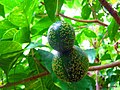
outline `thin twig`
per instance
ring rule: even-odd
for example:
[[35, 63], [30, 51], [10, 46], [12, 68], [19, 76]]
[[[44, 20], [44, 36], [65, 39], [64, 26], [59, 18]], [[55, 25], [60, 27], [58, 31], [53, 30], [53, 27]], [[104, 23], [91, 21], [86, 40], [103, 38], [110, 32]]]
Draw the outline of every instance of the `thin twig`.
[[117, 62], [113, 62], [109, 64], [97, 66], [93, 66], [89, 67], [89, 71], [102, 70], [103, 69], [110, 68], [118, 66], [120, 66], [120, 61], [115, 61]]
[[0, 86], [0, 88], [3, 88], [13, 86], [20, 84], [22, 84], [28, 82], [32, 80], [34, 80], [47, 75], [50, 73], [48, 72], [44, 71], [46, 72], [41, 73], [37, 75], [35, 75], [33, 76], [20, 81], [12, 83], [9, 83], [5, 85]]
[[93, 20], [82, 20], [70, 17], [64, 15], [60, 13], [59, 14], [60, 16], [66, 18], [76, 21], [80, 22], [91, 23], [97, 23], [103, 26], [108, 26], [108, 25], [102, 22], [97, 19]]
[[114, 45], [114, 48], [116, 51], [118, 55], [120, 52], [118, 49], [119, 47], [120, 41], [117, 41]]
[[120, 17], [117, 12], [117, 11], [113, 9], [111, 5], [105, 0], [99, 0], [99, 1], [102, 5], [103, 6], [107, 9], [107, 10], [113, 17], [120, 26]]

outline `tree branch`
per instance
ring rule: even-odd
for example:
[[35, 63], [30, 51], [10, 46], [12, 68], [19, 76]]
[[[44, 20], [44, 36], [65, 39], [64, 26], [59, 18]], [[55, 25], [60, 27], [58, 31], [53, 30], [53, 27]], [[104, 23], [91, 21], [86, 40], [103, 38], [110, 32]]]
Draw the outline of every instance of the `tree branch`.
[[108, 25], [102, 22], [97, 19], [93, 20], [82, 20], [69, 17], [59, 13], [60, 16], [66, 18], [76, 21], [80, 22], [93, 23], [97, 23], [103, 26], [108, 26]]
[[[32, 80], [34, 80], [47, 75], [50, 73], [48, 72], [45, 71], [45, 72], [39, 74], [25, 79], [17, 82], [11, 83], [9, 83], [5, 85], [0, 86], [0, 88], [3, 88], [13, 86], [24, 83], [28, 82]], [[98, 66], [93, 66], [89, 67], [89, 71], [102, 70], [103, 69], [110, 68], [118, 66], [120, 66], [120, 61], [117, 61], [109, 64]]]
[[120, 17], [117, 12], [117, 11], [113, 9], [111, 5], [105, 0], [99, 0], [99, 1], [107, 10], [113, 17], [120, 26]]
[[0, 88], [3, 88], [13, 86], [24, 83], [28, 82], [32, 80], [34, 80], [41, 77], [45, 76], [49, 74], [49, 72], [45, 72], [41, 73], [37, 75], [30, 77], [20, 81], [12, 83], [9, 83], [5, 85], [0, 86]]
[[97, 66], [93, 66], [89, 67], [89, 71], [101, 70], [102, 69], [110, 68], [118, 66], [120, 66], [120, 61], [117, 61], [109, 64]]

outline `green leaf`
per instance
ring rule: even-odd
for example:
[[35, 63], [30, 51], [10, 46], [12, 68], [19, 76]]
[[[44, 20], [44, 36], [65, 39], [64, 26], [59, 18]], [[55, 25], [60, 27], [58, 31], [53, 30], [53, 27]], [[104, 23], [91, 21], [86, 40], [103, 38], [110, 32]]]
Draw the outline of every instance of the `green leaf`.
[[71, 8], [72, 8], [74, 4], [74, 0], [65, 0], [68, 7]]
[[64, 0], [57, 0], [58, 6], [58, 11], [59, 13], [64, 2]]
[[[80, 7], [81, 1], [82, 0], [74, 0], [74, 7], [78, 7], [76, 8]], [[84, 0], [84, 1], [85, 1], [86, 0]]]
[[108, 35], [111, 41], [113, 41], [116, 34], [119, 28], [119, 24], [117, 24], [117, 23], [113, 18], [110, 24], [107, 29], [108, 29]]
[[14, 25], [6, 19], [5, 19], [1, 21], [0, 22], [0, 38], [2, 38], [4, 33], [11, 28], [16, 28], [16, 26]]
[[120, 74], [120, 70], [118, 69], [114, 71], [116, 74]]
[[34, 12], [37, 7], [38, 3], [38, 0], [24, 0], [21, 6], [25, 15], [26, 15], [28, 25], [29, 23], [29, 26], [31, 22], [34, 15]]
[[50, 72], [52, 72], [52, 60], [54, 55], [51, 53], [47, 51], [39, 49], [38, 51], [40, 58], [45, 66], [49, 71]]
[[3, 39], [13, 39], [13, 38], [15, 34], [18, 30], [14, 28], [10, 28], [12, 29], [7, 30], [4, 34], [2, 38]]
[[30, 42], [30, 32], [28, 28], [23, 28], [19, 30], [14, 36], [13, 40], [21, 43], [25, 43]]
[[0, 66], [4, 71], [7, 75], [9, 71], [16, 61], [18, 57], [19, 54], [21, 53], [22, 49], [21, 45], [17, 42], [13, 41], [0, 41]]
[[106, 71], [108, 77], [112, 76], [114, 72], [113, 69], [114, 68], [111, 68]]
[[22, 8], [18, 7], [15, 7], [13, 11], [12, 11], [8, 17], [9, 21], [13, 24], [20, 27], [24, 27], [28, 26], [28, 24], [27, 17]]
[[82, 10], [81, 15], [83, 19], [88, 19], [91, 13], [91, 9], [88, 4], [87, 4], [83, 6]]
[[85, 52], [87, 55], [89, 59], [89, 61], [90, 63], [94, 63], [95, 57], [96, 57], [96, 53], [95, 49], [89, 49], [85, 50]]
[[86, 38], [84, 36], [86, 35], [83, 34], [83, 30], [76, 35], [76, 39], [78, 43], [80, 43]]
[[97, 66], [102, 64], [100, 63], [95, 63], [97, 62], [93, 63], [89, 63], [89, 66]]
[[1, 4], [0, 5], [0, 16], [4, 17], [5, 18], [4, 6]]
[[102, 21], [103, 21], [103, 18], [102, 18], [104, 15], [104, 13], [99, 13], [97, 16], [98, 19]]
[[17, 60], [18, 56], [13, 56], [15, 57], [4, 58], [0, 58], [0, 66], [4, 71], [7, 76], [9, 72], [12, 67]]
[[81, 4], [84, 5], [84, 3], [87, 3], [87, 0], [82, 0]]
[[116, 83], [116, 81], [119, 81], [119, 76], [117, 75], [112, 75], [110, 81], [111, 79], [110, 87], [111, 85], [111, 89]]
[[27, 73], [23, 73], [25, 72], [21, 73], [18, 73], [10, 74], [8, 80], [9, 78], [9, 82], [16, 82], [21, 80], [25, 78], [27, 78]]
[[37, 6], [38, 0], [24, 0], [21, 4], [20, 6], [15, 7], [13, 11], [12, 11], [8, 17], [8, 18], [10, 21], [12, 23], [17, 26], [22, 27], [24, 27], [29, 26], [34, 15], [33, 14]]
[[12, 28], [18, 28], [16, 26], [11, 23], [8, 19], [3, 19], [5, 20], [0, 21], [0, 30], [3, 30], [1, 31], [6, 30]]
[[26, 90], [32, 90], [36, 88], [36, 90], [62, 90], [60, 88], [55, 85], [52, 79], [51, 75], [47, 75], [47, 76], [41, 78], [35, 81], [30, 81], [32, 82], [27, 83], [25, 87], [26, 87]]
[[[10, 70], [9, 75], [18, 74], [25, 73], [25, 68], [27, 68], [23, 66], [26, 64], [27, 64], [29, 63], [25, 63], [27, 60], [24, 61], [23, 60], [21, 64], [17, 64], [15, 67]], [[22, 56], [20, 56], [19, 59], [20, 60], [24, 57]]]
[[111, 58], [110, 54], [104, 54], [101, 58], [100, 60], [111, 60]]
[[95, 33], [91, 30], [87, 29], [86, 29], [83, 31], [86, 36], [90, 38], [96, 38], [97, 37]]
[[101, 8], [101, 2], [100, 4], [99, 0], [95, 0], [93, 3], [93, 7], [96, 13], [98, 13]]
[[23, 0], [0, 0], [0, 2], [3, 6], [4, 4], [4, 8], [5, 7], [7, 11], [11, 11], [14, 7], [19, 6]]
[[[30, 72], [32, 72], [33, 76], [34, 75], [33, 71], [34, 73], [36, 69], [36, 63], [34, 61], [33, 57], [30, 57], [30, 56], [25, 59], [28, 61]], [[37, 56], [37, 58], [38, 58], [38, 57]], [[40, 69], [41, 69], [41, 68], [40, 67]], [[31, 74], [30, 73], [30, 75], [31, 75]]]
[[22, 49], [21, 45], [17, 42], [13, 41], [0, 41], [0, 55], [9, 53], [21, 50]]
[[52, 23], [50, 19], [48, 18], [50, 17], [45, 17], [40, 20], [34, 25], [33, 26], [31, 30], [31, 33], [34, 34], [38, 34], [38, 32], [40, 36], [41, 34], [42, 36], [43, 32], [47, 31], [47, 30], [50, 26]]
[[55, 17], [57, 4], [57, 0], [44, 0], [45, 6], [45, 8], [50, 19], [54, 22], [55, 21]]
[[64, 82], [54, 77], [55, 83], [57, 86], [61, 88], [61, 90], [88, 90], [86, 89], [90, 90], [94, 90], [95, 88], [95, 80], [90, 77], [86, 76], [83, 78], [83, 79], [77, 82], [69, 82], [71, 83]]
[[120, 55], [117, 55], [116, 60], [120, 60]]

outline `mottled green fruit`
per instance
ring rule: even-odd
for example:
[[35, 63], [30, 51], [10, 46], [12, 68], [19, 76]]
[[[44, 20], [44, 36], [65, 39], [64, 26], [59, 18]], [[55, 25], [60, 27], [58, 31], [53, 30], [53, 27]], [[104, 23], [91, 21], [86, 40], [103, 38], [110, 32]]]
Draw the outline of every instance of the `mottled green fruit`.
[[62, 52], [69, 50], [73, 47], [75, 38], [75, 32], [72, 26], [67, 23], [66, 23], [62, 21], [58, 21], [54, 23], [50, 26], [50, 27], [48, 31], [48, 36], [47, 34], [48, 38], [48, 41], [51, 47], [56, 50]]
[[62, 80], [68, 82], [76, 82], [82, 79], [86, 74], [88, 70], [89, 64], [88, 57], [86, 55], [79, 47], [75, 46], [70, 50], [72, 51], [68, 51], [63, 53], [58, 52], [53, 59], [52, 64], [52, 68], [57, 77]]

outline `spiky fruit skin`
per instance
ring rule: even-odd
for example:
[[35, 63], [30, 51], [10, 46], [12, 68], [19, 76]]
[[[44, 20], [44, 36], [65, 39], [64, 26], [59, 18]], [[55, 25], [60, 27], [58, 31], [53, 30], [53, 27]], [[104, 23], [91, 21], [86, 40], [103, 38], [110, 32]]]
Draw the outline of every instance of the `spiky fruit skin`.
[[69, 25], [69, 24], [62, 21], [58, 21], [54, 23], [50, 26], [50, 27], [48, 31], [48, 36], [47, 34], [48, 40], [48, 41], [51, 47], [56, 50], [60, 52], [63, 52], [69, 50], [73, 47], [75, 38], [75, 32], [72, 26]]
[[52, 68], [57, 77], [62, 80], [68, 82], [76, 82], [82, 79], [86, 74], [88, 70], [89, 64], [88, 58], [87, 57], [85, 53], [78, 47], [74, 46], [71, 50], [63, 53], [58, 52], [53, 59], [52, 64]]

